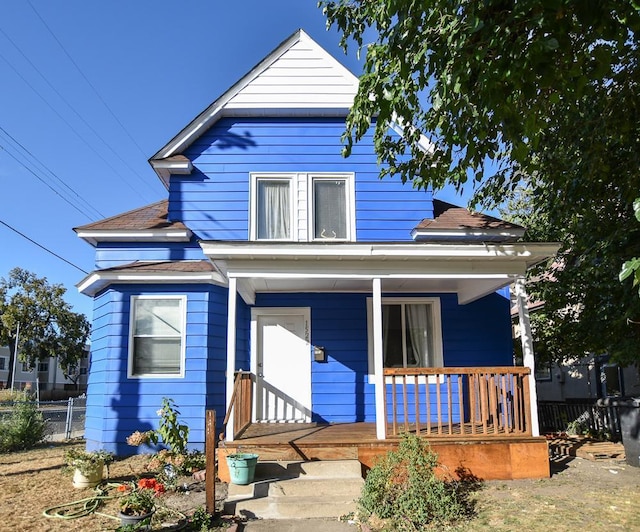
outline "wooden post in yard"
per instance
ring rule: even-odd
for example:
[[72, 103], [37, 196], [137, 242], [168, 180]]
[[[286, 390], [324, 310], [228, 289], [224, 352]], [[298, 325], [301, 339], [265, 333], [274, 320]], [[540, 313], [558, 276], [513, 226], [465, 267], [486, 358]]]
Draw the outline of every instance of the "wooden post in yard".
[[215, 410], [206, 410], [205, 440], [205, 447], [206, 473], [205, 478], [206, 510], [211, 515], [215, 514], [215, 487], [216, 477], [215, 456], [216, 434], [216, 414]]

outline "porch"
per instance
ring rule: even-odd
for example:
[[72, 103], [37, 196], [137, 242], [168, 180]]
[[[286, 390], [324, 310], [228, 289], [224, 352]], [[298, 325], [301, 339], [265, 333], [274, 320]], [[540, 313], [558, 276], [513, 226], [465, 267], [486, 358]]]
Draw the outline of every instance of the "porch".
[[257, 423], [252, 421], [253, 387], [256, 378], [249, 372], [237, 372], [232, 399], [225, 421], [233, 423], [234, 440], [219, 443], [219, 474], [221, 479], [229, 478], [224, 455], [241, 451], [258, 453], [261, 461], [302, 461], [358, 459], [364, 472], [373, 465], [378, 457], [397, 447], [402, 433], [415, 433], [427, 439], [443, 467], [451, 474], [472, 474], [482, 479], [545, 478], [549, 476], [548, 446], [545, 437], [533, 437], [529, 387], [530, 369], [521, 367], [488, 367], [484, 368], [411, 368], [384, 370], [385, 439], [380, 438], [377, 423]]

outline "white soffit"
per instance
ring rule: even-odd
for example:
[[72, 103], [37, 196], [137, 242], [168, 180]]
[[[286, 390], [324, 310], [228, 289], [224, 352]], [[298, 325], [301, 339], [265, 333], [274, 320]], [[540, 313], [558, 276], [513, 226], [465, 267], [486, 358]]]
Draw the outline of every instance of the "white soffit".
[[144, 284], [181, 284], [202, 283], [226, 285], [226, 280], [217, 272], [134, 272], [123, 270], [116, 270], [100, 271], [98, 270], [91, 273], [76, 285], [79, 292], [89, 296], [93, 296], [103, 289], [112, 284], [125, 284], [129, 283]]
[[193, 233], [189, 230], [123, 230], [119, 231], [115, 230], [81, 230], [76, 232], [78, 237], [95, 246], [99, 242], [189, 242]]

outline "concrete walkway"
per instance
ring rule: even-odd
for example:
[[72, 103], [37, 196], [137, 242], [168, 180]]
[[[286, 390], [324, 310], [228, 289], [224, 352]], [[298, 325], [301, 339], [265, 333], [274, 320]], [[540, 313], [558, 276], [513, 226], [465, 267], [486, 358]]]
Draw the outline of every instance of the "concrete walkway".
[[346, 532], [357, 532], [358, 528], [355, 524], [351, 524], [333, 519], [291, 519], [287, 520], [279, 519], [252, 520], [240, 526], [240, 530], [245, 530], [249, 532]]

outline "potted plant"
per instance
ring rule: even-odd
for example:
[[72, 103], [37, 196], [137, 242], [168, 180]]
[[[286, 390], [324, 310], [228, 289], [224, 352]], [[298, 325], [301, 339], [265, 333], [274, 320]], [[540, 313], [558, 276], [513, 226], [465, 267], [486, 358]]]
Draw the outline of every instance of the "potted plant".
[[121, 485], [117, 490], [124, 493], [119, 502], [120, 511], [119, 516], [123, 527], [129, 525], [140, 525], [145, 519], [148, 526], [155, 510], [156, 497], [165, 491], [164, 485], [153, 478], [144, 478], [126, 485]]
[[94, 487], [102, 481], [104, 466], [108, 466], [114, 459], [114, 455], [104, 450], [92, 451], [88, 451], [81, 449], [70, 449], [65, 452], [65, 462], [69, 468], [74, 470], [73, 485], [77, 488]]

